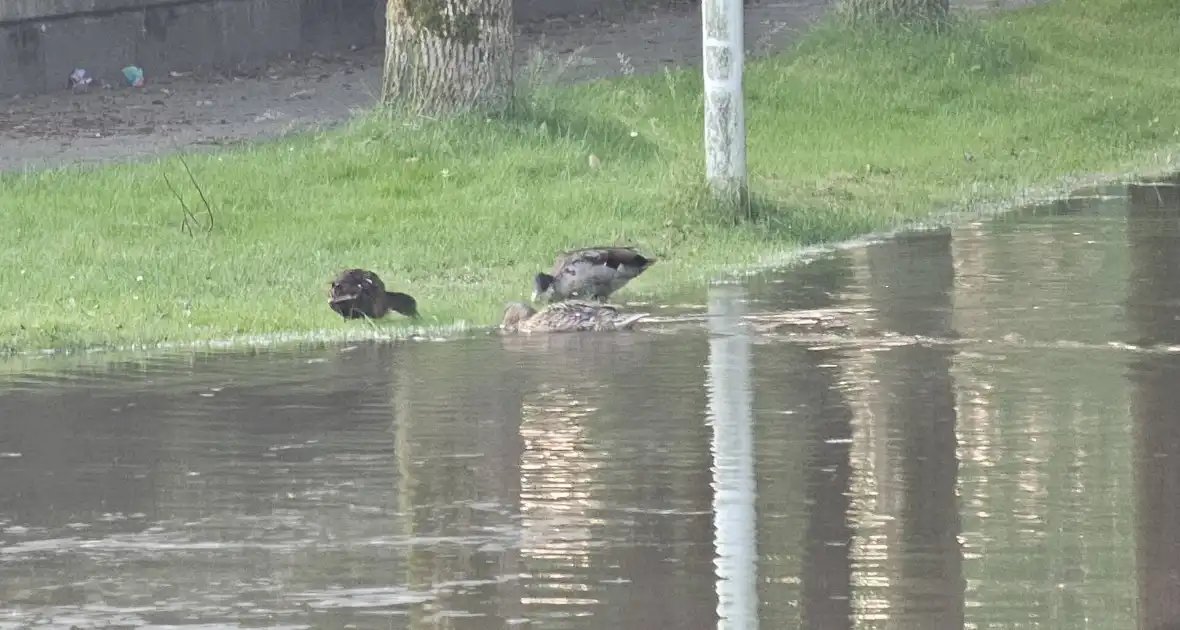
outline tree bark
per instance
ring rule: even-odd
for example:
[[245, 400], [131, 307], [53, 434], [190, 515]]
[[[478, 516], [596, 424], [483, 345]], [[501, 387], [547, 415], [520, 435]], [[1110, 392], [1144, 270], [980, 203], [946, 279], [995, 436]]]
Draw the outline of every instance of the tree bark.
[[839, 8], [848, 20], [855, 23], [862, 22], [895, 23], [936, 23], [944, 21], [949, 13], [949, 0], [841, 0]]
[[505, 109], [510, 103], [512, 94], [514, 21], [512, 0], [388, 0], [384, 75], [382, 99], [386, 104], [404, 107], [421, 114], [444, 115], [475, 109], [497, 111]]

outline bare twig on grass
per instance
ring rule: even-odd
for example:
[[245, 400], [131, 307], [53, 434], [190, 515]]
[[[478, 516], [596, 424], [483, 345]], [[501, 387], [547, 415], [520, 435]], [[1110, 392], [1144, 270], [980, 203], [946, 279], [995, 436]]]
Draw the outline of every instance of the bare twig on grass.
[[200, 228], [206, 233], [210, 233], [214, 226], [214, 215], [211, 205], [202, 189], [182, 155], [177, 156], [197, 191], [205, 207], [207, 219], [202, 226], [202, 220], [191, 211], [184, 200], [168, 178], [167, 173], [162, 174], [169, 189], [179, 201], [182, 209], [182, 215], [181, 232], [195, 237], [194, 226]]

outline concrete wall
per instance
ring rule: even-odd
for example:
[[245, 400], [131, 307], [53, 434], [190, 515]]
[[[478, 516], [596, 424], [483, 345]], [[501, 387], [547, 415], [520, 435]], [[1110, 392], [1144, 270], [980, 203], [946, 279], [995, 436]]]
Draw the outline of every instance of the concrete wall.
[[47, 92], [66, 88], [68, 75], [76, 66], [88, 69], [96, 77], [116, 81], [124, 65], [142, 66], [148, 75], [201, 66], [232, 66], [310, 50], [329, 51], [377, 43], [381, 34], [374, 10], [381, 0], [202, 0], [183, 2], [151, 0], [1, 0], [0, 27], [0, 94]]
[[[68, 75], [76, 67], [86, 68], [94, 76], [111, 82], [120, 80], [123, 66], [139, 65], [149, 77], [171, 71], [213, 66], [222, 67], [258, 64], [290, 53], [329, 52], [381, 43], [385, 0], [0, 0], [0, 95], [42, 93], [66, 88]], [[611, 12], [633, 3], [657, 3], [669, 0], [515, 0], [516, 17], [519, 22]]]
[[156, 5], [177, 4], [166, 0], [6, 0], [0, 6], [0, 22], [53, 18], [74, 15], [107, 13]]

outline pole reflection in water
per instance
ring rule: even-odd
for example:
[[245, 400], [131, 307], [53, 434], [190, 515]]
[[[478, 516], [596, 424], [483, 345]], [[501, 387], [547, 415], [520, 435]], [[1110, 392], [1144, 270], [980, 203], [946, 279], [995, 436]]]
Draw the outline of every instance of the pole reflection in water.
[[758, 628], [757, 566], [754, 459], [750, 380], [750, 340], [740, 321], [745, 309], [745, 288], [733, 285], [710, 286], [708, 300], [710, 337], [708, 374], [709, 384], [709, 422], [713, 429], [713, 514], [715, 534], [718, 628], [750, 630]]

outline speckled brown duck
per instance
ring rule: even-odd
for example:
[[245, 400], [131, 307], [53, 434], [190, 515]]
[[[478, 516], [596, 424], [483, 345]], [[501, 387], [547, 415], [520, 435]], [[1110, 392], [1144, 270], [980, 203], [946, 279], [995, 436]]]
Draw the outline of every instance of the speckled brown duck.
[[354, 319], [365, 318], [378, 319], [393, 311], [414, 319], [419, 319], [415, 298], [405, 293], [387, 291], [384, 283], [376, 273], [363, 269], [355, 268], [341, 271], [331, 283], [328, 302], [331, 309], [346, 319]]
[[507, 305], [500, 328], [503, 332], [534, 333], [585, 332], [599, 332], [629, 330], [639, 321], [648, 316], [648, 313], [637, 313], [625, 314], [615, 306], [581, 300], [567, 300], [553, 303], [538, 311], [529, 305], [521, 302], [514, 302]]
[[551, 303], [569, 299], [591, 299], [603, 301], [656, 263], [656, 258], [640, 254], [636, 249], [629, 247], [591, 247], [563, 252], [557, 256], [553, 269], [548, 273], [536, 273], [533, 282], [533, 301], [546, 295]]

